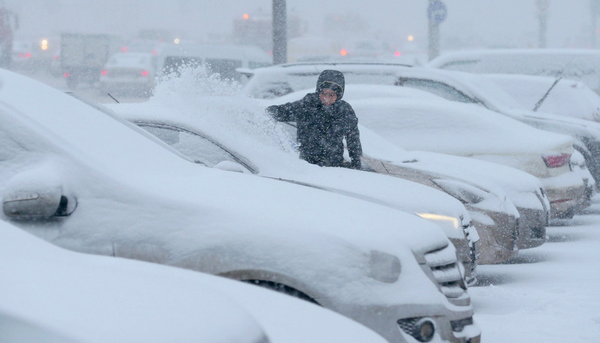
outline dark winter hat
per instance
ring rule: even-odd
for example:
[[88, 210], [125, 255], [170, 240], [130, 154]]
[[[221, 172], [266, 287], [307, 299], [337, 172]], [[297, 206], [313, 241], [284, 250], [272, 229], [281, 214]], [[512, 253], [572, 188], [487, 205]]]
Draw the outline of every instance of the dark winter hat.
[[330, 89], [334, 91], [337, 95], [337, 100], [341, 99], [344, 93], [345, 84], [345, 80], [344, 76], [341, 72], [334, 70], [324, 70], [319, 76], [316, 89], [317, 93], [319, 93], [325, 89]]

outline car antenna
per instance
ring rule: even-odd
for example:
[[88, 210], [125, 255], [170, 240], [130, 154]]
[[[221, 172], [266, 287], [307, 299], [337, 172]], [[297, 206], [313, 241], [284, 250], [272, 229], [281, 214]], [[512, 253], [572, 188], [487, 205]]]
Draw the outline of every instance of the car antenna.
[[573, 61], [574, 57], [572, 57], [565, 65], [556, 75], [556, 79], [543, 96], [535, 105], [533, 109], [534, 112], [537, 111], [542, 104], [545, 100], [551, 91], [556, 85], [563, 77], [563, 73], [566, 69], [571, 63]]
[[536, 104], [533, 109], [534, 112], [537, 111], [547, 97], [551, 91], [555, 86], [562, 78], [562, 76], [558, 77], [556, 79], [543, 96]]
[[113, 99], [116, 103], [120, 103], [118, 100], [109, 93], [107, 93], [108, 96]]

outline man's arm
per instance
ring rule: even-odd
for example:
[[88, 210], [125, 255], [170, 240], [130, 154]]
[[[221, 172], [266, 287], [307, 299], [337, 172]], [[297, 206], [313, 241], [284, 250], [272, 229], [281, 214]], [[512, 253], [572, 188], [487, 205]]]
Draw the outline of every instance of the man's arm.
[[296, 121], [297, 116], [303, 106], [303, 99], [297, 101], [286, 103], [281, 105], [277, 105], [269, 106], [266, 110], [267, 113], [276, 120], [284, 122], [291, 121]]
[[360, 134], [358, 128], [358, 119], [355, 114], [355, 113], [350, 105], [348, 105], [346, 110], [347, 112], [348, 123], [347, 130], [345, 134], [346, 141], [349, 154], [352, 162], [351, 163], [352, 168], [359, 169], [361, 168], [361, 163], [360, 159], [362, 155], [362, 146], [360, 140]]

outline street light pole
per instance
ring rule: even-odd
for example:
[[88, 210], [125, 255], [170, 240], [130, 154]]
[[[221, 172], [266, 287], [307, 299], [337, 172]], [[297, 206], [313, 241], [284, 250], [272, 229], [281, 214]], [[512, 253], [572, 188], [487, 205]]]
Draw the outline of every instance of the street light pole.
[[273, 38], [273, 65], [282, 64], [287, 62], [287, 35], [286, 12], [286, 0], [273, 0], [272, 6], [273, 6], [272, 32]]
[[597, 45], [597, 31], [596, 33], [597, 27], [597, 19], [600, 13], [600, 0], [590, 0], [591, 26], [591, 47], [596, 49]]
[[536, 4], [538, 9], [539, 31], [539, 48], [546, 48], [547, 44], [547, 29], [548, 9], [550, 5], [550, 0], [536, 0]]
[[440, 0], [429, 0], [427, 11], [429, 27], [429, 60], [431, 60], [439, 55], [440, 51], [440, 32], [439, 27], [440, 23], [446, 19], [447, 14], [447, 10], [445, 4]]

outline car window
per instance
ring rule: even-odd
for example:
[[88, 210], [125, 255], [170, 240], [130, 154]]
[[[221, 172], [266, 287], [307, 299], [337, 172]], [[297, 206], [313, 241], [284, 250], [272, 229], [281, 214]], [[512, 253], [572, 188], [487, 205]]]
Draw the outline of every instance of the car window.
[[463, 93], [456, 89], [450, 86], [443, 83], [430, 80], [410, 78], [400, 78], [397, 83], [397, 85], [409, 87], [418, 89], [426, 91], [435, 94], [444, 98], [448, 100], [453, 101], [467, 103], [480, 103], [474, 99], [469, 97]]
[[213, 167], [222, 162], [227, 161], [242, 165], [242, 166], [254, 173], [258, 172], [255, 168], [245, 161], [209, 139], [200, 135], [184, 129], [172, 126], [162, 125], [155, 125], [144, 123], [137, 123], [137, 125], [155, 136], [194, 162], [202, 164], [208, 167]]
[[163, 65], [163, 73], [167, 75], [173, 73], [174, 73], [179, 77], [181, 73], [181, 69], [186, 68], [190, 68], [194, 69], [200, 66], [202, 62], [202, 59], [198, 57], [186, 57], [170, 56], [165, 59]]
[[242, 60], [218, 59], [208, 59], [208, 57], [205, 61], [207, 67], [207, 71], [211, 74], [219, 74], [221, 79], [239, 80], [240, 74], [235, 69], [242, 67]]

